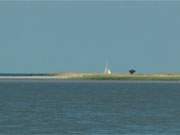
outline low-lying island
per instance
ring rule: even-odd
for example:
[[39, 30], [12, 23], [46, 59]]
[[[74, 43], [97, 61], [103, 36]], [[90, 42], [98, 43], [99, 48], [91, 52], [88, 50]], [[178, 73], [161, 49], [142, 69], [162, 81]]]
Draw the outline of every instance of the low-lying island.
[[109, 74], [97, 73], [72, 73], [68, 72], [70, 73], [59, 73], [35, 74], [0, 74], [0, 79], [52, 79], [69, 80], [141, 80], [166, 81], [180, 81], [180, 74], [178, 73], [168, 73], [144, 74], [136, 74], [120, 73], [115, 73], [108, 75]]

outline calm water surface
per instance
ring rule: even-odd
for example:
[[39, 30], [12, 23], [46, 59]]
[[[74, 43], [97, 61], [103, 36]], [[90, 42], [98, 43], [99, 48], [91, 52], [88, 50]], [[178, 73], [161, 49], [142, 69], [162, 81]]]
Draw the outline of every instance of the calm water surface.
[[88, 81], [84, 82], [78, 81], [61, 81], [53, 80], [39, 81], [25, 80], [27, 81], [19, 80], [0, 80], [0, 135], [69, 135], [117, 135], [121, 134], [134, 135], [176, 135], [180, 135], [180, 83], [165, 83], [161, 82], [157, 83], [149, 82], [148, 83], [142, 82], [103, 82]]

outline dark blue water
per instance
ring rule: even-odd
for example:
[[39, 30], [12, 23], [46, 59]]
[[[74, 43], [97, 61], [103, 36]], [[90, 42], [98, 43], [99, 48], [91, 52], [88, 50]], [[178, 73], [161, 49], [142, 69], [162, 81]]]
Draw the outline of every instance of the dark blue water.
[[5, 135], [63, 135], [69, 135], [73, 134], [78, 135], [120, 135], [118, 134], [137, 135], [145, 134], [152, 135], [176, 135], [180, 134], [180, 83], [156, 83], [150, 82], [146, 83], [134, 82], [90, 82], [56, 81], [24, 81], [0, 80], [0, 134]]

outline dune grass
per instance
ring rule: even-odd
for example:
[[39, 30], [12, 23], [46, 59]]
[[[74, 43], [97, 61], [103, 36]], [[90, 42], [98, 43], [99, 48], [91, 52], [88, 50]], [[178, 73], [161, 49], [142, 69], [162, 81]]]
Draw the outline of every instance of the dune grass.
[[85, 74], [81, 74], [77, 75], [79, 74], [73, 76], [69, 75], [70, 76], [66, 77], [66, 79], [81, 80], [152, 80], [156, 81], [155, 80], [159, 81], [163, 80], [161, 81], [179, 81], [180, 79], [180, 74], [136, 74], [132, 75], [128, 74], [114, 74], [110, 75], [91, 73], [93, 74], [89, 74], [83, 73]]

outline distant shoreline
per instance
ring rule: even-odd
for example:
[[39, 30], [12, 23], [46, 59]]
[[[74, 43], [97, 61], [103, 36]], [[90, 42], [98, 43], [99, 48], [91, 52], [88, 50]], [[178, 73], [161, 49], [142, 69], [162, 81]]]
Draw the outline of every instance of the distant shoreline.
[[9, 74], [0, 74], [0, 79], [41, 79], [49, 79], [66, 80], [122, 80], [127, 81], [125, 80], [134, 81], [147, 81], [145, 80], [154, 81], [180, 81], [180, 74], [172, 73], [168, 73], [144, 74], [133, 74], [133, 75], [126, 73], [116, 73], [109, 75], [108, 75], [101, 73], [59, 73], [41, 74], [13, 74], [7, 73]]

